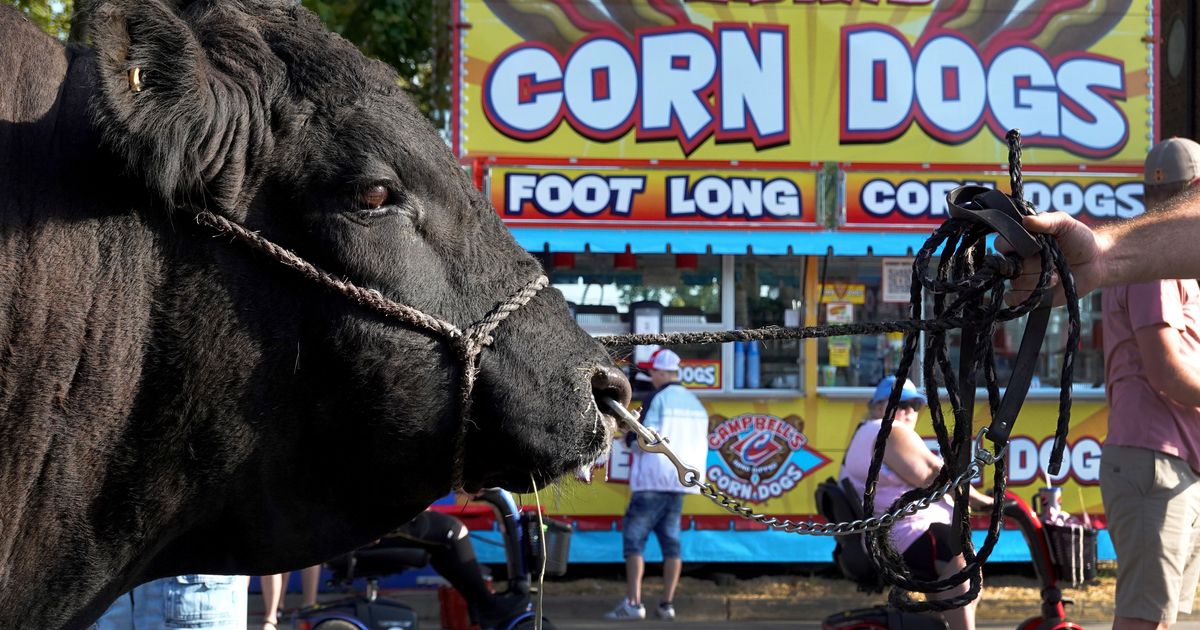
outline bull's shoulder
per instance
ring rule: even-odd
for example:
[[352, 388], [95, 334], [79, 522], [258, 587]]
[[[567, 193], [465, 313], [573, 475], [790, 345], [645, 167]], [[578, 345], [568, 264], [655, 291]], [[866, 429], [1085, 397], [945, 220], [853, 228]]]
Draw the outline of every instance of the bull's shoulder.
[[0, 6], [0, 41], [5, 43], [0, 48], [0, 84], [7, 87], [0, 91], [0, 121], [17, 122], [26, 122], [44, 115], [54, 101], [67, 69], [66, 48], [62, 43], [45, 33], [25, 18], [21, 12], [8, 6]]

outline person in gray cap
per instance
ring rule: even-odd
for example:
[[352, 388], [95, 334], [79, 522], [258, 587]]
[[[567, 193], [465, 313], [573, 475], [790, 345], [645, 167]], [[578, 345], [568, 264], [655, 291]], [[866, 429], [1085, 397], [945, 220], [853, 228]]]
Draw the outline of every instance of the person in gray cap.
[[[1108, 430], [1101, 457], [1100, 483], [1107, 524], [1118, 561], [1114, 627], [1119, 630], [1164, 628], [1175, 622], [1179, 612], [1190, 612], [1200, 574], [1200, 531], [1192, 527], [1200, 516], [1200, 287], [1192, 278], [1119, 285], [1105, 290], [1102, 296], [1106, 395], [1109, 403]], [[1196, 185], [1200, 171], [1200, 143], [1173, 137], [1154, 146], [1145, 160], [1145, 194], [1147, 214], [1155, 215], [1171, 205], [1173, 198]]]
[[1160, 209], [1174, 196], [1200, 182], [1200, 144], [1192, 140], [1184, 138], [1173, 137], [1156, 144], [1148, 154], [1144, 163], [1145, 205], [1148, 212]]
[[[1145, 188], [1144, 199], [1147, 212], [1133, 220], [1112, 222], [1094, 231], [1086, 225], [1064, 212], [1048, 212], [1023, 218], [1023, 225], [1030, 232], [1053, 236], [1068, 261], [1081, 299], [1096, 288], [1180, 277], [1200, 277], [1200, 200], [1200, 187], [1195, 185], [1200, 174], [1200, 144], [1188, 139], [1170, 137], [1152, 148], [1145, 161]], [[1037, 285], [1041, 267], [1040, 254], [1022, 261], [1022, 276], [1014, 280], [1004, 299], [1010, 304], [1016, 304], [1028, 298], [1030, 289]], [[1055, 305], [1064, 304], [1065, 298], [1060, 285], [1055, 289]], [[1013, 252], [1011, 246], [999, 238], [996, 247], [1002, 252]]]

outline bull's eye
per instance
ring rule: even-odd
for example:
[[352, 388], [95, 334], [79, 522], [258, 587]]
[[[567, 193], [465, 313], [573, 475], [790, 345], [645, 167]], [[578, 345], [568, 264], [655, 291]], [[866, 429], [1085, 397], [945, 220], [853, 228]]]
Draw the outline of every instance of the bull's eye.
[[359, 196], [360, 207], [363, 209], [373, 210], [378, 209], [385, 205], [389, 199], [389, 191], [384, 185], [374, 185], [368, 187], [361, 192]]

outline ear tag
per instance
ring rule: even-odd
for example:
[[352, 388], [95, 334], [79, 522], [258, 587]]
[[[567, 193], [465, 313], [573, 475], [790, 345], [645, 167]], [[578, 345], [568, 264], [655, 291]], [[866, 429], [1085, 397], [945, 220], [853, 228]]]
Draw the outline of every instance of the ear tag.
[[143, 84], [141, 78], [141, 68], [136, 66], [128, 70], [127, 79], [132, 92], [137, 93], [141, 92], [143, 88]]

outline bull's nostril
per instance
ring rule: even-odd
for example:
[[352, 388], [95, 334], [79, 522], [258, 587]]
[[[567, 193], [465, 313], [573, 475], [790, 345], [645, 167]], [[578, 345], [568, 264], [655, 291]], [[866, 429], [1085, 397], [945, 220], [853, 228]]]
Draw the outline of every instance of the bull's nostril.
[[599, 399], [606, 398], [615, 400], [624, 406], [628, 406], [632, 397], [631, 385], [623, 373], [615, 367], [609, 366], [600, 366], [592, 373], [591, 384], [593, 394], [603, 411], [608, 408]]

